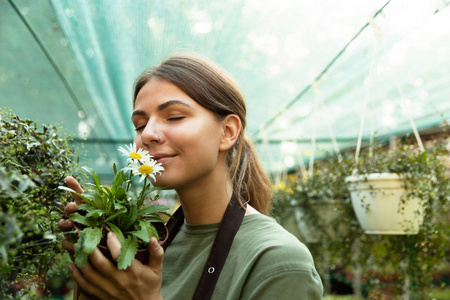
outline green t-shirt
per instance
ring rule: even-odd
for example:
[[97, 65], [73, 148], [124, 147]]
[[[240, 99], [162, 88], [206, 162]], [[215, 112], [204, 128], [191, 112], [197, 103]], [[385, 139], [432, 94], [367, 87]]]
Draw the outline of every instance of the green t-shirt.
[[[323, 294], [323, 288], [321, 280], [315, 268], [312, 256], [304, 244], [269, 217], [264, 215], [254, 214], [245, 217], [234, 240], [230, 251], [215, 288], [211, 299], [221, 300], [250, 299], [267, 300], [300, 299], [321, 299]], [[196, 225], [184, 224], [164, 254], [162, 294], [164, 300], [176, 300], [191, 299], [196, 287], [211, 249], [219, 224]]]

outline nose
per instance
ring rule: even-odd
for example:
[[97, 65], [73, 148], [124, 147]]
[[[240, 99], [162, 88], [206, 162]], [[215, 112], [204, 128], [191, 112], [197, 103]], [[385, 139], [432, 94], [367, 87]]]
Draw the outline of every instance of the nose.
[[141, 136], [142, 143], [145, 145], [149, 145], [152, 143], [160, 143], [162, 139], [163, 136], [161, 131], [154, 125], [156, 124], [151, 124], [151, 121], [149, 121], [143, 130]]

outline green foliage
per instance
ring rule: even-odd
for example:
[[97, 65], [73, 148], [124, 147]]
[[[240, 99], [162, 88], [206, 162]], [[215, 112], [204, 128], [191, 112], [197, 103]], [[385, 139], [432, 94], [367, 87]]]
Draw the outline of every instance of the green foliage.
[[127, 237], [123, 245], [119, 256], [118, 263], [118, 268], [121, 269], [125, 269], [129, 266], [130, 266], [132, 261], [133, 261], [138, 248], [137, 237], [133, 235]]
[[[307, 244], [313, 254], [319, 271], [323, 278], [327, 278], [329, 272], [335, 268], [354, 269], [358, 266], [362, 268], [364, 286], [365, 290], [376, 290], [390, 283], [395, 295], [402, 295], [405, 280], [409, 280], [409, 289], [414, 297], [427, 298], [426, 292], [432, 285], [432, 279], [439, 265], [449, 256], [450, 242], [450, 228], [448, 224], [450, 197], [449, 177], [445, 161], [448, 157], [447, 140], [440, 138], [430, 142], [431, 146], [423, 153], [405, 139], [397, 149], [387, 150], [380, 145], [362, 152], [357, 164], [351, 152], [341, 162], [331, 159], [314, 162], [314, 174], [293, 174], [284, 182], [282, 187], [274, 190], [274, 216], [283, 224], [293, 210], [300, 209], [305, 212], [305, 218], [318, 228], [314, 233], [319, 242]], [[361, 229], [354, 213], [345, 178], [355, 173], [359, 174], [381, 172], [390, 172], [402, 174], [408, 197], [419, 197], [425, 204], [425, 213], [424, 222], [417, 235], [366, 235]], [[318, 203], [324, 203], [330, 199], [334, 200], [336, 217], [331, 221], [320, 217], [320, 212], [316, 208]], [[388, 280], [386, 274], [391, 275]]]
[[33, 298], [29, 285], [18, 282], [38, 280], [44, 286], [47, 282], [47, 272], [59, 265], [55, 259], [56, 254], [63, 252], [60, 242], [56, 241], [57, 231], [57, 221], [61, 217], [59, 213], [68, 199], [68, 195], [59, 190], [58, 186], [63, 185], [66, 175], [77, 175], [78, 165], [71, 138], [60, 133], [61, 129], [51, 125], [43, 125], [40, 129], [37, 124], [30, 120], [22, 120], [4, 108], [0, 113], [0, 252], [0, 298], [13, 298], [27, 295]]
[[118, 269], [126, 269], [134, 259], [140, 245], [146, 246], [152, 236], [159, 239], [157, 231], [151, 222], [164, 222], [160, 215], [169, 215], [165, 212], [170, 208], [166, 206], [151, 204], [158, 199], [158, 194], [152, 198], [149, 194], [157, 190], [146, 178], [140, 194], [136, 194], [130, 189], [132, 182], [133, 173], [126, 168], [117, 171], [114, 164], [114, 176], [111, 186], [102, 185], [95, 171], [88, 168], [84, 168], [93, 178], [94, 183], [88, 183], [86, 191], [80, 194], [66, 187], [59, 188], [79, 195], [85, 202], [77, 207], [77, 212], [71, 215], [70, 219], [74, 221], [79, 231], [79, 236], [75, 253], [75, 263], [79, 268], [86, 263], [88, 255], [92, 253], [99, 244], [106, 246], [106, 235], [110, 230], [117, 235], [122, 246], [118, 262]]

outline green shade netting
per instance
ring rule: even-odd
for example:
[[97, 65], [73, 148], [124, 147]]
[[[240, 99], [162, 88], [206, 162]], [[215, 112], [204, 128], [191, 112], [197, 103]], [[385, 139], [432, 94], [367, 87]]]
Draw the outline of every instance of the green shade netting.
[[124, 161], [118, 156], [117, 148], [132, 141], [134, 132], [130, 119], [132, 108], [132, 86], [136, 77], [149, 66], [157, 64], [172, 54], [193, 51], [206, 55], [227, 70], [239, 83], [246, 97], [248, 109], [248, 134], [254, 141], [265, 168], [270, 172], [279, 172], [301, 164], [328, 151], [354, 148], [364, 114], [363, 140], [367, 140], [372, 133], [385, 138], [411, 131], [410, 115], [420, 130], [443, 124], [450, 116], [450, 14], [449, 1], [356, 1], [238, 1], [165, 1], [1, 0], [0, 8], [0, 104], [13, 109], [16, 114], [45, 123], [59, 123], [84, 144], [85, 160], [103, 176], [111, 173], [111, 163]]

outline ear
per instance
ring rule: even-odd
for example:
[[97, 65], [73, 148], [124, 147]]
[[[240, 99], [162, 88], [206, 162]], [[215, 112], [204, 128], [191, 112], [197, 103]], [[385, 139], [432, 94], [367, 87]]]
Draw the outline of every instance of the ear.
[[226, 151], [230, 149], [236, 142], [239, 136], [240, 132], [242, 128], [242, 124], [240, 119], [237, 115], [233, 114], [228, 114], [222, 121], [222, 133], [219, 150], [222, 151]]

